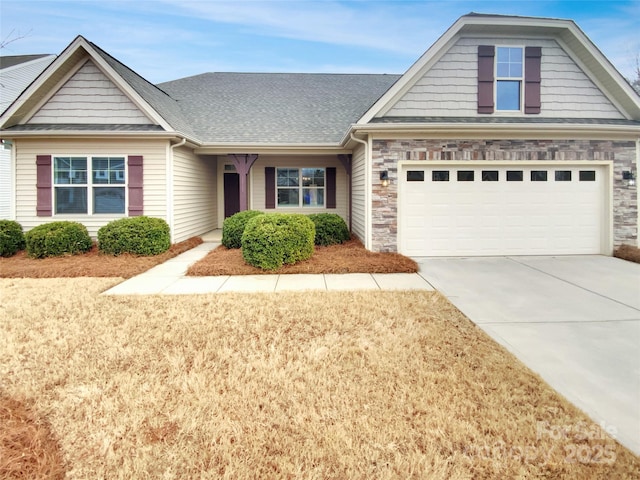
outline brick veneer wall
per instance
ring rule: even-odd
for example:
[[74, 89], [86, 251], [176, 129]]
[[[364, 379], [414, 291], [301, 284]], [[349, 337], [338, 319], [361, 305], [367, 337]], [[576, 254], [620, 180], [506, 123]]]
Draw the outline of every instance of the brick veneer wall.
[[[638, 233], [637, 186], [628, 187], [622, 179], [622, 171], [627, 170], [636, 171], [636, 144], [632, 141], [570, 140], [373, 140], [372, 247], [373, 251], [397, 252], [397, 201], [398, 173], [397, 162], [401, 160], [434, 161], [474, 161], [478, 160], [509, 161], [581, 161], [586, 160], [614, 162], [613, 199], [614, 246], [624, 243], [637, 244]], [[379, 173], [382, 169], [388, 171], [391, 184], [387, 187], [380, 186]]]

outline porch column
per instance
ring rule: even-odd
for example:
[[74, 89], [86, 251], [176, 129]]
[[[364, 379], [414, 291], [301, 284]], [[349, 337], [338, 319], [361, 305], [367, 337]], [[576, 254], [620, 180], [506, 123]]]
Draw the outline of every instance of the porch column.
[[240, 211], [244, 211], [247, 210], [247, 196], [248, 174], [252, 166], [258, 158], [258, 154], [228, 154], [229, 158], [233, 163], [239, 176], [239, 201]]
[[341, 163], [345, 169], [346, 173], [348, 177], [348, 204], [349, 226], [349, 230], [352, 231], [352, 180], [351, 176], [352, 172], [352, 154], [338, 154], [338, 158]]

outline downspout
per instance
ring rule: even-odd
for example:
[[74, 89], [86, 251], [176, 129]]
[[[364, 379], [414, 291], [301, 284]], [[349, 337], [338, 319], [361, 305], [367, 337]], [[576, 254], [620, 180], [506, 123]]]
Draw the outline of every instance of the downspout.
[[368, 151], [368, 142], [355, 137], [351, 131], [350, 136], [351, 140], [364, 145], [365, 171], [365, 206], [364, 204], [365, 212], [365, 238], [364, 240], [366, 249], [371, 250], [371, 189], [372, 187], [371, 182], [370, 165]]
[[183, 137], [180, 142], [173, 144], [170, 143], [169, 153], [166, 168], [166, 183], [167, 181], [166, 190], [167, 214], [167, 222], [170, 229], [171, 243], [175, 243], [174, 220], [174, 184], [173, 186], [174, 178], [174, 148], [186, 145], [186, 138]]

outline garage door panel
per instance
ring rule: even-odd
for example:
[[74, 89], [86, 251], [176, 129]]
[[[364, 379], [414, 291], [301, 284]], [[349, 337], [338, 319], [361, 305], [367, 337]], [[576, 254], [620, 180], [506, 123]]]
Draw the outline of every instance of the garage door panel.
[[[401, 175], [400, 201], [400, 252], [410, 255], [442, 256], [447, 255], [579, 254], [601, 253], [605, 218], [605, 167], [565, 166], [551, 168], [547, 165], [478, 167], [477, 166], [449, 167], [424, 167], [424, 182], [406, 182], [406, 174]], [[449, 171], [449, 181], [433, 181], [432, 170]], [[474, 171], [474, 181], [458, 181], [457, 170]], [[498, 170], [498, 181], [483, 181], [483, 171]], [[507, 181], [507, 171], [519, 172], [510, 176], [522, 181]], [[558, 178], [572, 177], [570, 181], [556, 181], [556, 170], [561, 171]], [[580, 175], [581, 170], [591, 172]], [[414, 166], [409, 170], [419, 170]]]

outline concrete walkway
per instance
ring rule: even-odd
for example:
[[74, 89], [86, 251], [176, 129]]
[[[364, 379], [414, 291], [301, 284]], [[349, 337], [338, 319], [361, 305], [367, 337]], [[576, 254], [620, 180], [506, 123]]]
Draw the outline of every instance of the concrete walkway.
[[[615, 438], [640, 456], [640, 265], [609, 257], [595, 256], [449, 258], [417, 258], [421, 274], [469, 318], [496, 341], [504, 346], [560, 393], [590, 416], [595, 422], [614, 434]], [[570, 428], [576, 425], [556, 425], [561, 428]]]
[[204, 243], [137, 276], [127, 280], [106, 291], [103, 295], [193, 294], [219, 293], [232, 292], [271, 292], [317, 290], [331, 291], [348, 290], [420, 290], [433, 291], [433, 287], [423, 278], [417, 274], [361, 274], [308, 274], [227, 276], [187, 277], [186, 272], [189, 266], [203, 258], [221, 243], [205, 240], [216, 240], [215, 235], [204, 237]]

